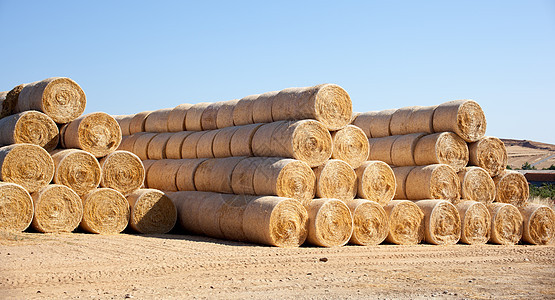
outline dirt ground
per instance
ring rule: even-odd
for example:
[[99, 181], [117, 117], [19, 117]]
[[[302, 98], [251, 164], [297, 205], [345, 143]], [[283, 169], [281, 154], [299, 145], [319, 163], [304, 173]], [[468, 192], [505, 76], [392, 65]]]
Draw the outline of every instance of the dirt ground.
[[296, 299], [427, 298], [435, 297], [449, 299], [522, 299], [555, 298], [555, 245], [541, 246], [518, 245], [514, 246], [485, 245], [477, 246], [462, 245], [448, 246], [417, 245], [411, 246], [382, 245], [369, 247], [349, 246], [338, 248], [303, 247], [295, 249], [284, 249], [185, 235], [116, 235], [19, 233], [15, 234], [0, 234], [0, 299], [64, 298], [79, 299], [172, 299], [195, 298], [255, 299], [274, 298]]

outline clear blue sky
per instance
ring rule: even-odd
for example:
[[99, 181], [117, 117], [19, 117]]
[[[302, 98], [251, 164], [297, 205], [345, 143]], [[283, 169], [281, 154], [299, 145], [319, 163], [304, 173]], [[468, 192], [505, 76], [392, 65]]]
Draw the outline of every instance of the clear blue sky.
[[8, 90], [16, 85], [55, 76], [67, 76], [78, 82], [86, 92], [88, 100], [86, 112], [103, 111], [113, 114], [124, 114], [175, 106], [184, 102], [221, 101], [294, 86], [308, 86], [326, 82], [339, 84], [350, 93], [355, 111], [379, 110], [414, 105], [431, 105], [454, 99], [468, 98], [476, 100], [484, 109], [488, 122], [487, 134], [505, 138], [528, 139], [555, 144], [555, 1], [219, 1], [0, 1], [1, 49], [0, 90]]

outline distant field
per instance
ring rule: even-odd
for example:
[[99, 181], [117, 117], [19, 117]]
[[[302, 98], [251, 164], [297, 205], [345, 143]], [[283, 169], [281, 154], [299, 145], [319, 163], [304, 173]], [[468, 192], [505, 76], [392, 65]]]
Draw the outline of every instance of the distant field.
[[531, 141], [525, 140], [502, 139], [507, 149], [508, 155], [508, 164], [512, 169], [519, 168], [526, 162], [538, 169], [547, 168], [555, 164], [555, 145]]

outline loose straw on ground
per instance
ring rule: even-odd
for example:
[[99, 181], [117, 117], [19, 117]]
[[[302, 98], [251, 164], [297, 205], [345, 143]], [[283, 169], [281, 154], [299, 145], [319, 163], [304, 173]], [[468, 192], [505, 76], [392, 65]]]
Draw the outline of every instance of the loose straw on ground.
[[493, 137], [484, 137], [477, 141], [469, 144], [469, 164], [481, 167], [487, 171], [491, 177], [499, 175], [506, 168], [508, 158], [507, 151], [503, 142], [499, 138]]
[[357, 126], [362, 129], [368, 138], [377, 138], [389, 136], [391, 135], [390, 128], [390, 121], [392, 116], [396, 109], [388, 109], [390, 110], [376, 111], [364, 112], [357, 115], [352, 122], [353, 125]]
[[83, 217], [79, 227], [88, 232], [100, 234], [114, 234], [122, 232], [128, 225], [130, 215], [129, 204], [124, 196], [116, 190], [108, 188], [100, 188], [92, 190], [82, 197], [83, 205]]
[[340, 200], [336, 199], [314, 199], [307, 205], [308, 217], [308, 233], [307, 242], [314, 245], [325, 247], [332, 247], [343, 246], [350, 240], [353, 230], [353, 219], [350, 211], [346, 204]]
[[467, 142], [473, 142], [477, 141], [484, 136], [486, 129], [486, 119], [484, 113], [479, 104], [471, 100], [455, 100], [440, 104], [435, 109], [433, 116], [433, 127], [435, 132], [445, 132], [447, 131], [455, 133]]
[[455, 244], [459, 241], [461, 233], [461, 220], [457, 208], [447, 200], [420, 200], [415, 202], [415, 203], [422, 211], [424, 215], [424, 238], [426, 242], [436, 245], [451, 245]]
[[506, 203], [495, 203], [495, 202], [487, 206], [491, 216], [491, 233], [490, 242], [503, 245], [512, 245], [519, 242], [523, 233], [523, 218], [517, 207]]
[[333, 141], [332, 149], [333, 149], [331, 158], [343, 160], [349, 164], [355, 169], [359, 167], [363, 162], [367, 160], [369, 153], [369, 147], [368, 138], [360, 128], [353, 125], [347, 125], [346, 127], [332, 133], [332, 143]]
[[458, 174], [461, 184], [461, 199], [477, 201], [487, 204], [494, 202], [496, 190], [494, 181], [485, 170], [479, 167], [464, 167]]
[[388, 221], [388, 217], [382, 206], [375, 202], [364, 199], [355, 199], [346, 201], [346, 203], [350, 210], [353, 218], [353, 233], [349, 242], [350, 244], [367, 245], [377, 245], [382, 243], [388, 235], [388, 230], [389, 226]]
[[101, 178], [101, 167], [94, 155], [79, 149], [67, 149], [63, 150], [57, 150], [52, 153], [52, 157], [55, 166], [55, 170], [53, 180], [54, 183], [64, 185], [69, 187], [73, 190], [80, 196], [87, 194], [90, 190], [94, 189], [100, 184]]
[[529, 197], [529, 188], [528, 183], [525, 177], [520, 173], [516, 171], [510, 171], [506, 170], [501, 173], [497, 176], [493, 178], [496, 187], [495, 202], [508, 203], [520, 207], [525, 205]]
[[39, 145], [49, 151], [54, 149], [58, 145], [59, 135], [59, 131], [55, 122], [45, 114], [37, 111], [25, 111], [0, 119], [0, 145], [7, 145], [19, 143], [27, 143]]
[[414, 149], [414, 160], [417, 165], [446, 164], [454, 168], [457, 173], [468, 164], [469, 157], [469, 153], [467, 145], [465, 141], [456, 135], [450, 132], [443, 132], [424, 136], [419, 139]]
[[537, 245], [548, 245], [555, 235], [555, 212], [550, 207], [533, 203], [529, 203], [519, 209], [524, 219], [524, 224], [522, 240], [527, 243]]
[[62, 137], [65, 148], [78, 148], [89, 152], [98, 158], [106, 155], [116, 150], [121, 142], [122, 137], [121, 130], [116, 120], [106, 113], [98, 112], [84, 115], [67, 124]]
[[165, 193], [154, 189], [140, 189], [133, 192], [126, 197], [131, 209], [130, 210], [130, 219], [129, 224], [132, 229], [140, 233], [151, 234], [163, 234], [169, 232], [175, 225], [177, 217], [177, 212], [175, 206]]
[[396, 192], [396, 181], [394, 172], [387, 164], [381, 161], [365, 161], [360, 167], [355, 170], [357, 175], [358, 180], [357, 195], [358, 197], [374, 201], [383, 206], [393, 199]]
[[32, 227], [36, 230], [44, 233], [67, 232], [71, 232], [78, 226], [82, 219], [83, 213], [83, 207], [82, 202], [78, 195], [71, 189], [63, 185], [52, 184], [42, 188], [32, 194], [35, 212], [32, 223]]
[[491, 217], [486, 205], [480, 202], [473, 201], [467, 200], [469, 201], [462, 201], [456, 204], [457, 209], [461, 220], [461, 233], [460, 242], [467, 244], [486, 244], [490, 238], [491, 226]]
[[335, 159], [331, 159], [320, 166], [313, 169], [316, 177], [316, 189], [315, 193], [317, 198], [333, 198], [343, 200], [353, 200], [357, 192], [357, 175], [351, 166], [347, 163], [341, 160]]
[[0, 182], [0, 199], [1, 204], [0, 217], [0, 232], [22, 232], [28, 228], [33, 218], [34, 210], [32, 198], [26, 190], [19, 185], [12, 183]]
[[408, 200], [435, 199], [441, 199], [448, 200], [452, 202], [457, 202], [460, 198], [460, 181], [458, 176], [452, 167], [442, 164], [433, 164], [435, 165], [420, 166], [414, 167], [407, 176], [405, 184], [406, 195]]
[[20, 185], [30, 193], [34, 192], [47, 185], [51, 182], [54, 174], [54, 163], [49, 153], [40, 146], [32, 144], [14, 144], [9, 146], [0, 147], [0, 180], [6, 182], [12, 182]]
[[388, 216], [389, 222], [389, 227], [388, 234], [386, 241], [390, 243], [402, 245], [412, 245], [420, 243], [424, 237], [424, 214], [420, 208], [413, 202], [408, 200], [393, 200], [383, 207]]
[[139, 157], [132, 153], [127, 151], [120, 151], [118, 150], [108, 155], [100, 160], [100, 164], [102, 171], [100, 186], [114, 189], [124, 195], [126, 195], [140, 188], [144, 181], [145, 177], [145, 169]]

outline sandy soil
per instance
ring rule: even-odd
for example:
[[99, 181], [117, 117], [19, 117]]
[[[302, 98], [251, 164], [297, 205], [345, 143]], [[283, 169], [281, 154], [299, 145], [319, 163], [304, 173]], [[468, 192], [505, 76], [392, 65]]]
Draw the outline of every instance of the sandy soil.
[[0, 235], [0, 298], [30, 299], [39, 298], [105, 299], [144, 298], [180, 299], [185, 298], [224, 298], [228, 299], [275, 298], [297, 299], [426, 298], [437, 297], [449, 299], [475, 298], [480, 299], [502, 298], [507, 299], [555, 298], [555, 246], [503, 246], [493, 245], [471, 246], [466, 245], [444, 246], [420, 245], [412, 246], [381, 245], [372, 247], [350, 246], [329, 249], [310, 247], [284, 249], [231, 242], [193, 236], [172, 234], [153, 236], [124, 234], [108, 236], [85, 234], [53, 234], [20, 233]]

